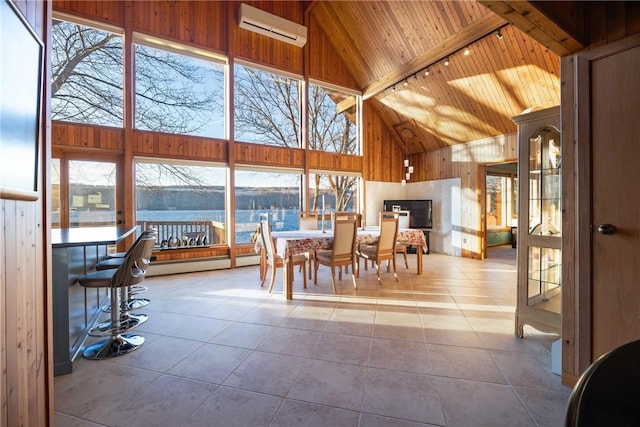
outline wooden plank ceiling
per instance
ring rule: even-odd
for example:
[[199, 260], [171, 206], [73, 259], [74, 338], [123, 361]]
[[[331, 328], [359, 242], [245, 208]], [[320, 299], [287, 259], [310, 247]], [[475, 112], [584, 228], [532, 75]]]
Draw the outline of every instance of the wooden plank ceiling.
[[[560, 104], [559, 56], [476, 1], [337, 1], [319, 0], [311, 4], [310, 11], [358, 83], [366, 99], [370, 100], [389, 129], [408, 155], [517, 131], [515, 125], [509, 118], [530, 107], [548, 107]], [[444, 65], [445, 56], [449, 56], [449, 66]], [[468, 56], [463, 53], [468, 45], [470, 49]], [[496, 36], [499, 28], [502, 39]], [[424, 75], [428, 66], [430, 74]]]

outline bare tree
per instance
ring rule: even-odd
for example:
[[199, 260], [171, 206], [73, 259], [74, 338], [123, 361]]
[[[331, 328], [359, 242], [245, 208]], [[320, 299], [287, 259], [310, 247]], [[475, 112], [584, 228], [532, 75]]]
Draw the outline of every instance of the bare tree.
[[[62, 21], [55, 21], [52, 30], [52, 119], [112, 126], [122, 126], [124, 114], [123, 95], [123, 38], [119, 35]], [[197, 134], [209, 126], [216, 111], [223, 116], [223, 84], [214, 84], [216, 79], [223, 82], [223, 70], [209, 69], [191, 58], [136, 44], [135, 128], [175, 134]], [[139, 168], [138, 181], [140, 185], [153, 185], [158, 175], [169, 173], [175, 182], [185, 185], [200, 185], [202, 180], [180, 165], [146, 165]], [[208, 90], [201, 90], [204, 85]]]
[[[235, 109], [234, 113], [235, 125], [235, 133], [238, 139], [247, 138], [252, 142], [296, 148], [301, 147], [300, 116], [300, 83], [296, 80], [270, 73], [244, 67], [237, 67], [234, 79]], [[355, 154], [357, 148], [356, 141], [356, 127], [346, 112], [337, 112], [336, 105], [339, 95], [328, 91], [317, 85], [310, 85], [308, 106], [309, 116], [309, 147], [314, 150], [327, 151], [348, 154]], [[336, 199], [336, 210], [344, 210], [352, 200], [356, 184], [356, 178], [345, 176], [327, 176], [327, 181]], [[316, 210], [322, 176], [316, 175], [314, 184], [311, 210]]]

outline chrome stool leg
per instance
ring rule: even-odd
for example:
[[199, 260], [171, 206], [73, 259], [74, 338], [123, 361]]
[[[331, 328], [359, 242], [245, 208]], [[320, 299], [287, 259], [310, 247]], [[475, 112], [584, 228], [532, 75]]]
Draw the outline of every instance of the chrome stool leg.
[[119, 356], [131, 352], [135, 350], [144, 343], [144, 337], [137, 335], [120, 333], [146, 321], [147, 315], [141, 322], [141, 315], [134, 316], [129, 314], [125, 320], [116, 308], [119, 306], [119, 294], [121, 290], [115, 287], [110, 289], [112, 307], [110, 320], [96, 326], [89, 331], [89, 335], [96, 336], [103, 336], [108, 335], [108, 337], [101, 340], [85, 349], [82, 356], [88, 359], [99, 360]]

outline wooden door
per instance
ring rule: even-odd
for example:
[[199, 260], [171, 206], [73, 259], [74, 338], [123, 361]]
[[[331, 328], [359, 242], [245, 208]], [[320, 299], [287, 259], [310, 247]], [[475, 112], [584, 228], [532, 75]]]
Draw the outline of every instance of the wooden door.
[[[604, 353], [624, 343], [640, 338], [640, 76], [640, 45], [591, 61], [592, 179], [592, 343], [592, 361]], [[607, 229], [606, 224], [616, 227]]]

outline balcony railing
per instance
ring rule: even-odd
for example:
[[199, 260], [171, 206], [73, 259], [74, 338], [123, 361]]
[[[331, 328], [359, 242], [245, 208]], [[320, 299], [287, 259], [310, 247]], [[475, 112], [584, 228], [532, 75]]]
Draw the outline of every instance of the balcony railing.
[[225, 236], [225, 227], [224, 223], [216, 221], [142, 221], [138, 223], [142, 230], [151, 227], [157, 229], [158, 235], [156, 246], [156, 250], [171, 250], [189, 248], [207, 247], [211, 245], [225, 244], [226, 240]]

